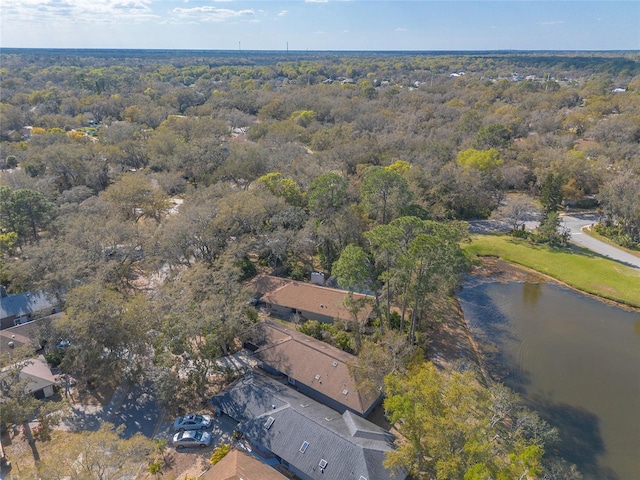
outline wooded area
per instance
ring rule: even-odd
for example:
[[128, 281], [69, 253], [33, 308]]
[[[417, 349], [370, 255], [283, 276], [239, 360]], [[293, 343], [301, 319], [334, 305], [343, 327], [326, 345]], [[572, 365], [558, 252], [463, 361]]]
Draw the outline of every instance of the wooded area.
[[[640, 244], [640, 57], [637, 53], [419, 54], [17, 50], [5, 49], [0, 56], [0, 283], [11, 292], [44, 291], [63, 303], [66, 315], [42, 334], [51, 346], [63, 340], [73, 347], [57, 353], [62, 369], [91, 384], [106, 372], [118, 371], [134, 381], [151, 380], [162, 403], [170, 409], [206, 395], [207, 378], [218, 371], [212, 359], [236, 351], [259, 316], [245, 282], [259, 271], [304, 281], [313, 270], [333, 274], [342, 288], [374, 295], [377, 318], [369, 324], [359, 322], [360, 304], [349, 304], [354, 319], [317, 334], [343, 349], [362, 354], [360, 367], [381, 374], [398, 371], [449, 307], [446, 300], [470, 263], [459, 246], [467, 238], [466, 220], [499, 216], [520, 230], [523, 210], [539, 208], [545, 220], [537, 235], [542, 241], [556, 240], [557, 212], [567, 206], [598, 208], [602, 216], [601, 230], [631, 249]], [[535, 476], [542, 449], [519, 450], [527, 472]], [[505, 194], [524, 193], [529, 200], [504, 207]], [[178, 375], [188, 358], [189, 375]], [[502, 469], [488, 462], [483, 469]], [[485, 478], [479, 469], [472, 478]]]

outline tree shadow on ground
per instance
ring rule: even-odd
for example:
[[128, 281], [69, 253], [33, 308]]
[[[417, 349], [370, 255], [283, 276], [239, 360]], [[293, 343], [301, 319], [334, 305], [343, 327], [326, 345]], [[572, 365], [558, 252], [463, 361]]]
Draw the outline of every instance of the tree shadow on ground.
[[102, 423], [102, 411], [98, 410], [94, 412], [89, 412], [82, 408], [73, 406], [71, 414], [65, 423], [69, 424], [72, 430], [77, 431], [81, 431], [85, 430], [92, 431], [97, 431], [100, 427]]
[[143, 385], [136, 385], [130, 388], [124, 397], [122, 402], [111, 414], [108, 420], [112, 422], [115, 426], [124, 425], [125, 427], [122, 433], [123, 438], [131, 438], [137, 433], [141, 433], [147, 437], [152, 439], [155, 428], [159, 420], [160, 410], [156, 398], [150, 385], [145, 384]]

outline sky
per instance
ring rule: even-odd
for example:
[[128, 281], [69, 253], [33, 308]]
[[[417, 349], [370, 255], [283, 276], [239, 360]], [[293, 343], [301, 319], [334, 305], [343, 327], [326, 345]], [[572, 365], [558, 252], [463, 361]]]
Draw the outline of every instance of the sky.
[[245, 50], [280, 50], [399, 51], [552, 50], [640, 50], [640, 1], [538, 0], [534, 1], [452, 0], [428, 1], [424, 0], [253, 0], [0, 0], [0, 48], [113, 48], [146, 49]]

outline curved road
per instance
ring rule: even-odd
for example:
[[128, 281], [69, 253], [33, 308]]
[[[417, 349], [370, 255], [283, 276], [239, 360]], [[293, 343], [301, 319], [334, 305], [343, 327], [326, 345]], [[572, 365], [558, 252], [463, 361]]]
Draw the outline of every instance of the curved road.
[[[561, 220], [570, 233], [570, 241], [573, 243], [631, 267], [640, 269], [640, 258], [630, 254], [616, 247], [600, 241], [584, 233], [581, 228], [597, 223], [599, 218], [598, 214], [567, 214], [561, 216]], [[507, 232], [511, 228], [507, 223], [491, 220], [471, 220], [469, 223], [471, 233]], [[538, 227], [538, 221], [526, 221], [526, 226], [527, 230], [532, 230]]]
[[632, 267], [640, 269], [640, 258], [630, 254], [609, 244], [600, 241], [584, 233], [581, 228], [597, 223], [599, 216], [596, 214], [568, 214], [561, 217], [565, 226], [570, 230], [570, 241], [580, 246], [617, 261]]

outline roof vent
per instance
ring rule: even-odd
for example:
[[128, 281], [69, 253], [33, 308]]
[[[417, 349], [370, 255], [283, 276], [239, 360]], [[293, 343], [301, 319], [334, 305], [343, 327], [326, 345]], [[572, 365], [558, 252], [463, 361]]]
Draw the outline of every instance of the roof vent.
[[266, 422], [265, 423], [265, 427], [267, 430], [270, 429], [273, 424], [275, 420], [273, 417], [269, 416]]
[[304, 441], [301, 446], [299, 450], [301, 453], [305, 453], [309, 445], [310, 444], [306, 441]]
[[328, 463], [325, 459], [321, 459], [319, 463], [319, 466], [321, 470], [324, 470], [326, 467]]
[[314, 378], [319, 381], [321, 378], [321, 377], [318, 373]]
[[332, 363], [333, 367], [337, 367], [338, 366], [338, 362], [336, 361], [335, 361]]
[[368, 480], [366, 477], [362, 476], [361, 475], [359, 480]]
[[346, 389], [345, 389], [342, 391], [343, 395], [347, 395], [348, 394], [348, 390]]

